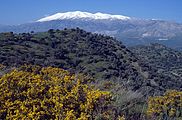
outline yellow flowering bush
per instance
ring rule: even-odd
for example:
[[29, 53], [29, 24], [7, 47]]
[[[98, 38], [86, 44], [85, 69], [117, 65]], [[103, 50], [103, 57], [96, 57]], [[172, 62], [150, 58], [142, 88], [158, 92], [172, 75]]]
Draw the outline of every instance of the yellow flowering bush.
[[172, 118], [177, 118], [182, 117], [182, 91], [170, 90], [168, 91], [163, 95], [165, 96], [162, 96], [150, 97], [148, 101], [148, 107], [147, 114], [151, 117], [155, 117], [159, 119]]
[[108, 92], [97, 90], [90, 87], [82, 77], [78, 77], [75, 75], [69, 73], [69, 72], [59, 68], [47, 67], [42, 68], [38, 66], [22, 66], [21, 68], [15, 69], [8, 73], [7, 73], [0, 77], [0, 119], [55, 119], [74, 120], [78, 119], [79, 120], [83, 120], [94, 119], [95, 111], [99, 109], [101, 104], [105, 108], [110, 104], [111, 100], [111, 94]]

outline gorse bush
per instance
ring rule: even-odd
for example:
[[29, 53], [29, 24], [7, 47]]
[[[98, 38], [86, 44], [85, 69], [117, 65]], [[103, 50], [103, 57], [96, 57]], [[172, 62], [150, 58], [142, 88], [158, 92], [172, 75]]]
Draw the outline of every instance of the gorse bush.
[[8, 73], [3, 75], [0, 79], [0, 119], [58, 119], [73, 120], [77, 119], [80, 120], [95, 119], [97, 113], [105, 115], [106, 119], [110, 115], [108, 114], [113, 114], [109, 110], [109, 106], [111, 102], [111, 93], [94, 89], [88, 85], [86, 80], [83, 79], [83, 77], [78, 77], [69, 73], [69, 72], [62, 69], [50, 67], [46, 67], [42, 68], [38, 66], [24, 66], [20, 68], [15, 69]]
[[148, 109], [147, 114], [151, 117], [161, 119], [168, 119], [181, 118], [182, 120], [182, 93], [181, 91], [171, 90], [169, 91], [168, 91], [163, 95], [165, 96], [162, 96], [150, 97], [148, 101]]

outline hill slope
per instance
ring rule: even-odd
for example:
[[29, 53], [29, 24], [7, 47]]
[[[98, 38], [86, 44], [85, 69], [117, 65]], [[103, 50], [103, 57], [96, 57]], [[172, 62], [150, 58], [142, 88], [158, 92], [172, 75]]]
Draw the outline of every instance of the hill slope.
[[146, 64], [141, 62], [134, 54], [123, 45], [119, 42], [111, 37], [96, 34], [92, 34], [88, 32], [81, 30], [79, 28], [75, 29], [55, 30], [50, 30], [46, 32], [32, 34], [28, 33], [17, 34], [9, 33], [0, 33], [0, 63], [9, 66], [18, 66], [26, 63], [31, 64], [35, 64], [43, 66], [54, 66], [66, 69], [72, 72], [77, 73], [83, 73], [92, 77], [98, 80], [108, 80], [116, 82], [124, 86], [125, 88], [133, 90], [138, 90], [146, 94], [155, 92], [156, 93], [160, 93], [160, 92], [170, 88], [173, 89], [180, 89], [180, 81], [172, 82], [175, 81], [171, 78], [162, 74], [155, 73], [155, 69], [152, 68]]
[[172, 49], [160, 44], [149, 44], [151, 45], [141, 46], [131, 47], [130, 50], [136, 54], [136, 55], [140, 57], [142, 61], [149, 64], [155, 68], [157, 69], [158, 73], [162, 73], [171, 76], [180, 80], [182, 79], [182, 52], [177, 51], [173, 49]]

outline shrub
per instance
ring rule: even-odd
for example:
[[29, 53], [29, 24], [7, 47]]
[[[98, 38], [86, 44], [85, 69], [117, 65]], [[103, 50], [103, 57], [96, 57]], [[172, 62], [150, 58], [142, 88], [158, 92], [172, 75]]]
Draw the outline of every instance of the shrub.
[[148, 110], [147, 112], [148, 116], [155, 118], [162, 119], [166, 119], [181, 118], [182, 116], [182, 92], [180, 91], [172, 90], [167, 91], [164, 95], [165, 96], [162, 96], [150, 97], [148, 101]]
[[46, 67], [42, 68], [38, 66], [24, 66], [17, 69], [12, 70], [11, 72], [7, 73], [0, 78], [0, 119], [55, 119], [76, 120], [74, 119], [82, 120], [93, 119], [96, 115], [97, 111], [101, 111], [101, 113], [105, 114], [108, 107], [111, 102], [111, 95], [109, 92], [92, 89], [83, 78], [75, 75], [70, 74], [69, 72], [62, 69], [50, 67]]

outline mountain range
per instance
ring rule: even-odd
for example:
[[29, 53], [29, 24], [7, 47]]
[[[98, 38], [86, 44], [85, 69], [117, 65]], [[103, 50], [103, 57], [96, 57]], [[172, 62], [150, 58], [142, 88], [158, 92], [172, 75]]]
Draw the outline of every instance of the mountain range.
[[181, 49], [182, 43], [182, 24], [178, 23], [160, 20], [155, 20], [153, 19], [149, 20], [136, 18], [120, 15], [114, 15], [101, 13], [97, 13], [93, 14], [93, 13], [77, 11], [72, 11], [74, 12], [59, 13], [49, 16], [40, 19], [34, 22], [19, 25], [9, 26], [1, 25], [0, 28], [0, 32], [10, 32], [10, 31], [18, 33], [35, 31], [33, 32], [41, 32], [46, 31], [50, 29], [55, 29], [74, 28], [78, 27], [90, 32], [103, 34], [115, 37], [119, 40], [123, 42], [125, 45], [130, 46], [141, 44], [158, 43], [160, 43], [176, 49]]

